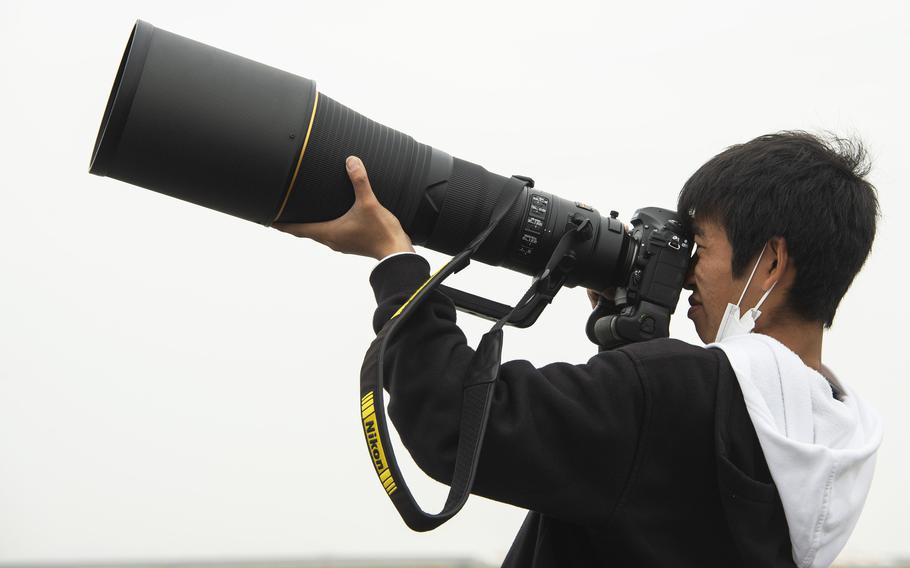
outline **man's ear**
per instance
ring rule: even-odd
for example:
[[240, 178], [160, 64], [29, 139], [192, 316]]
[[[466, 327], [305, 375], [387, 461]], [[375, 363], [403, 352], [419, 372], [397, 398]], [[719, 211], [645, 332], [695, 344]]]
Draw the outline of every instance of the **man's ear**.
[[768, 247], [770, 254], [770, 262], [768, 271], [762, 284], [763, 290], [768, 290], [774, 283], [782, 280], [788, 272], [789, 266], [789, 257], [787, 244], [785, 238], [781, 236], [775, 236], [770, 239], [768, 243]]

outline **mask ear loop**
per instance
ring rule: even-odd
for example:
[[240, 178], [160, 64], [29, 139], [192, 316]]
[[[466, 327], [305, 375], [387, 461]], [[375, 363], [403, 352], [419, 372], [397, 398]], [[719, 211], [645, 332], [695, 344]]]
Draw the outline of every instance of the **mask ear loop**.
[[759, 313], [761, 313], [759, 309], [760, 307], [767, 298], [778, 282], [776, 280], [769, 289], [762, 295], [760, 299], [756, 305], [753, 309]]
[[[760, 309], [759, 309], [764, 302], [773, 290], [779, 281], [779, 280], [774, 282], [770, 288], [761, 296], [755, 307], [749, 310], [753, 315], [753, 321], [757, 319], [762, 313]], [[753, 275], [758, 265], [761, 259], [761, 255], [753, 271]], [[750, 283], [752, 277], [750, 275]], [[762, 255], [764, 251], [764, 247], [762, 253]], [[742, 296], [740, 300], [742, 300]]]
[[[752, 280], [759, 264], [762, 258], [764, 252], [767, 246], [767, 242], [766, 242], [760, 254], [759, 258], [755, 264], [748, 280], [736, 305], [739, 307]], [[756, 307], [760, 306], [764, 299], [773, 287], [771, 287]]]

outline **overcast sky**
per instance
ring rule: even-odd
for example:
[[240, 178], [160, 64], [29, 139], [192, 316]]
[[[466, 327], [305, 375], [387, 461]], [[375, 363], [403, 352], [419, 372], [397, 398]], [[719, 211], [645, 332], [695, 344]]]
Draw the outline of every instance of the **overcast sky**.
[[[320, 245], [87, 172], [92, 146], [125, 43], [136, 19], [317, 81], [320, 91], [382, 123], [497, 173], [531, 175], [541, 189], [629, 218], [636, 207], [673, 206], [681, 184], [698, 166], [728, 145], [781, 129], [828, 130], [861, 137], [870, 148], [883, 214], [875, 246], [825, 338], [823, 361], [882, 413], [886, 432], [871, 493], [846, 554], [910, 554], [906, 531], [910, 387], [899, 354], [906, 349], [907, 289], [908, 131], [910, 12], [904, 2], [598, 3], [258, 2], [4, 2], [0, 3], [0, 161], [0, 563], [59, 560], [290, 557], [322, 555], [457, 555], [501, 562], [524, 515], [519, 509], [474, 497], [457, 518], [428, 535], [406, 529], [375, 479], [359, 430], [358, 379], [362, 356], [371, 339], [374, 302], [367, 279], [373, 260], [332, 253]], [[582, 331], [590, 307], [581, 289], [566, 289], [530, 330], [506, 329], [504, 358], [584, 362], [596, 351]], [[476, 263], [450, 283], [507, 303], [519, 299], [530, 278]], [[428, 509], [442, 505], [445, 490], [408, 466], [416, 492]], [[699, 343], [683, 308], [671, 325], [672, 336]], [[458, 320], [474, 345], [490, 324], [462, 314]], [[435, 269], [446, 260], [440, 253], [425, 251]]]

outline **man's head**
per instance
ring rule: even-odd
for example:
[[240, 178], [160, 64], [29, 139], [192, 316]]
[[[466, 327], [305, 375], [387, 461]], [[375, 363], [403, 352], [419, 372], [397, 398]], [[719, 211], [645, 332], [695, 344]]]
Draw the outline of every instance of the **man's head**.
[[703, 342], [712, 342], [728, 302], [736, 304], [761, 254], [761, 259], [740, 310], [751, 308], [762, 293], [775, 283], [774, 319], [819, 323], [830, 328], [837, 306], [870, 252], [879, 212], [875, 189], [865, 178], [869, 169], [861, 143], [832, 137], [828, 141], [804, 132], [784, 132], [763, 136], [743, 144], [732, 146], [703, 165], [685, 184], [678, 198], [678, 212], [695, 233], [696, 255], [685, 284], [696, 306], [689, 313]]

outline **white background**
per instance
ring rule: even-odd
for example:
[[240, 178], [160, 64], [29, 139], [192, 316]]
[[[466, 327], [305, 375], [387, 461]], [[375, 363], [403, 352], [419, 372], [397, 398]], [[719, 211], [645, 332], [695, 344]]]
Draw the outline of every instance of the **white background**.
[[[361, 359], [372, 335], [371, 259], [335, 254], [319, 245], [87, 172], [92, 146], [126, 40], [135, 19], [318, 81], [320, 91], [380, 122], [500, 174], [529, 174], [545, 190], [629, 217], [640, 205], [674, 206], [679, 187], [698, 166], [728, 145], [781, 129], [826, 129], [860, 136], [871, 150], [883, 214], [873, 254], [844, 301], [825, 343], [823, 360], [881, 411], [887, 428], [871, 495], [845, 554], [907, 555], [909, 389], [902, 363], [907, 315], [907, 212], [910, 14], [906, 3], [838, 2], [587, 3], [167, 2], [4, 2], [0, 3], [0, 384], [0, 561], [337, 556], [467, 556], [498, 563], [511, 542], [524, 513], [508, 506], [473, 497], [459, 517], [428, 535], [406, 530], [375, 479], [359, 431], [357, 383]], [[531, 330], [507, 329], [505, 358], [582, 362], [595, 353], [582, 331], [589, 307], [581, 289], [564, 290]], [[529, 278], [475, 263], [452, 283], [508, 303], [525, 291]], [[442, 487], [411, 475], [428, 508], [442, 504]], [[473, 344], [489, 323], [463, 315], [459, 320]], [[698, 342], [682, 308], [671, 334]], [[445, 258], [431, 251], [427, 255], [435, 269]]]

